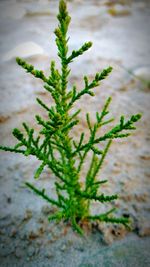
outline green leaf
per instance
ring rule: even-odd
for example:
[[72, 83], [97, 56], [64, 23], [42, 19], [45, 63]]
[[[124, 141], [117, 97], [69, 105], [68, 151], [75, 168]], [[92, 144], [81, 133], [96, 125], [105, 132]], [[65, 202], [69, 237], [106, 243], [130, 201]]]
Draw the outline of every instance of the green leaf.
[[34, 176], [35, 179], [38, 179], [42, 172], [46, 164], [47, 163], [43, 162], [36, 171], [36, 172]]
[[13, 134], [18, 140], [22, 141], [24, 136], [23, 135], [20, 131], [19, 129], [15, 128], [14, 127]]

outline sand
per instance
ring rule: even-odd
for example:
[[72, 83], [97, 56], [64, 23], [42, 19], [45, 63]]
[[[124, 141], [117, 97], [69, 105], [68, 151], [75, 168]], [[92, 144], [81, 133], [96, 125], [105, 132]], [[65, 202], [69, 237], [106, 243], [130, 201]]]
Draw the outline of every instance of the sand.
[[[94, 44], [92, 49], [72, 64], [69, 85], [75, 82], [81, 89], [83, 85], [83, 77], [86, 73], [91, 79], [96, 72], [109, 65], [113, 66], [113, 71], [109, 78], [102, 83], [100, 87], [95, 89], [95, 98], [85, 97], [75, 106], [82, 108], [79, 126], [75, 128], [73, 135], [77, 136], [83, 131], [88, 134], [85, 121], [85, 113], [90, 112], [93, 124], [95, 119], [95, 112], [100, 110], [106, 98], [111, 95], [113, 99], [110, 109], [113, 116], [118, 120], [121, 114], [125, 114], [127, 118], [132, 114], [143, 113], [142, 120], [137, 123], [137, 129], [131, 137], [122, 141], [114, 141], [100, 174], [100, 179], [107, 178], [109, 182], [102, 190], [108, 194], [117, 193], [120, 197], [114, 205], [118, 208], [118, 215], [128, 214], [133, 220], [133, 230], [130, 232], [120, 226], [102, 224], [100, 223], [93, 225], [91, 229], [85, 229], [85, 236], [81, 237], [71, 229], [70, 225], [63, 223], [48, 223], [47, 216], [53, 213], [54, 209], [27, 189], [24, 185], [25, 181], [33, 182], [39, 187], [45, 187], [51, 196], [55, 196], [54, 184], [56, 177], [46, 168], [39, 181], [34, 182], [33, 175], [39, 161], [31, 157], [27, 158], [10, 153], [0, 152], [0, 232], [1, 236], [0, 265], [4, 267], [42, 266], [63, 267], [133, 267], [150, 266], [149, 254], [150, 240], [149, 236], [150, 232], [150, 199], [149, 188], [150, 170], [149, 166], [150, 154], [149, 143], [150, 139], [149, 135], [150, 129], [149, 119], [150, 87], [149, 89], [150, 73], [149, 55], [150, 49], [149, 18], [150, 8], [149, 1], [125, 1], [125, 5], [106, 5], [106, 1], [91, 0], [87, 1], [69, 1], [68, 5], [72, 19], [70, 31], [70, 50], [78, 48], [83, 42], [91, 40]], [[44, 117], [44, 113], [35, 101], [36, 97], [43, 99], [46, 103], [51, 104], [52, 100], [42, 87], [42, 83], [25, 73], [16, 63], [13, 51], [19, 46], [25, 43], [34, 44], [42, 53], [36, 53], [32, 46], [28, 46], [28, 54], [21, 50], [22, 56], [29, 62], [48, 73], [50, 60], [54, 59], [59, 64], [55, 47], [53, 31], [57, 24], [56, 16], [58, 1], [22, 1], [9, 0], [0, 2], [0, 27], [1, 42], [0, 51], [1, 57], [0, 68], [1, 94], [0, 117], [0, 140], [2, 145], [14, 145], [16, 141], [11, 133], [12, 129], [20, 126], [24, 120], [36, 129], [35, 114], [41, 113]], [[102, 207], [97, 203], [92, 204], [92, 213], [101, 212], [109, 206]], [[90, 159], [85, 164], [84, 174]]]

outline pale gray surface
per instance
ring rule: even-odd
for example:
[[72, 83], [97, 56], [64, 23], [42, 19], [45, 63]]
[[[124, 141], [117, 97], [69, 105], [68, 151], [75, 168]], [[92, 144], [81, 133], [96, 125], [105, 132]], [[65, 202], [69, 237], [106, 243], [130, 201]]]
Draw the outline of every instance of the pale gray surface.
[[[146, 68], [146, 75], [150, 68], [149, 60], [150, 48], [149, 1], [136, 1], [128, 7], [132, 15], [115, 17], [110, 16], [105, 5], [100, 5], [102, 1], [75, 1], [68, 2], [72, 18], [70, 33], [70, 49], [78, 48], [84, 41], [92, 40], [94, 44], [92, 49], [72, 65], [72, 77], [70, 82], [76, 82], [80, 87], [83, 74], [92, 75], [98, 70], [111, 64], [114, 68], [114, 72], [108, 80], [102, 85], [101, 89], [96, 89], [96, 98], [84, 99], [80, 102], [83, 112], [90, 111], [94, 121], [95, 111], [99, 110], [107, 96], [111, 95], [113, 99], [111, 107], [112, 113], [118, 118], [122, 113], [129, 114], [143, 112], [143, 117], [134, 136], [129, 141], [113, 145], [102, 172], [102, 178], [108, 177], [109, 183], [105, 191], [109, 194], [116, 192], [120, 194], [119, 207], [120, 213], [129, 213], [134, 222], [134, 235], [127, 234], [123, 229], [109, 228], [98, 230], [82, 239], [67, 226], [67, 233], [65, 225], [48, 224], [46, 214], [41, 211], [46, 202], [39, 199], [24, 187], [24, 181], [32, 181], [33, 173], [37, 166], [37, 161], [31, 158], [27, 159], [20, 156], [7, 153], [1, 153], [0, 200], [0, 229], [1, 233], [0, 266], [17, 267], [108, 267], [150, 267], [149, 256], [150, 240], [148, 236], [150, 232], [149, 223], [150, 219], [149, 194], [149, 161], [150, 157], [149, 144], [149, 134], [150, 130], [149, 117], [149, 108], [150, 98], [149, 91], [129, 74], [124, 68], [135, 70], [142, 67]], [[56, 14], [58, 1], [21, 1], [9, 0], [0, 2], [0, 54], [1, 58], [22, 42], [34, 41], [44, 49], [45, 54], [37, 57], [26, 59], [32, 63], [38, 68], [48, 71], [49, 65], [49, 60], [56, 57], [53, 31], [56, 25]], [[7, 62], [1, 60], [0, 65], [1, 100], [0, 115], [1, 122], [0, 137], [2, 144], [14, 144], [15, 141], [11, 134], [11, 128], [19, 127], [22, 121], [27, 121], [34, 126], [34, 114], [41, 111], [34, 103], [37, 96], [42, 96], [44, 101], [49, 101], [48, 95], [42, 95], [43, 90], [41, 84], [26, 74], [17, 66], [13, 57]], [[54, 194], [54, 176], [46, 169], [41, 180], [37, 182], [37, 186], [45, 186], [53, 196]], [[86, 131], [84, 118], [82, 114], [80, 129]], [[102, 210], [95, 204], [93, 209], [98, 212]], [[115, 240], [113, 244], [108, 246], [104, 242], [111, 243]], [[78, 136], [79, 130], [77, 129], [74, 134]], [[119, 234], [123, 240], [119, 242]]]

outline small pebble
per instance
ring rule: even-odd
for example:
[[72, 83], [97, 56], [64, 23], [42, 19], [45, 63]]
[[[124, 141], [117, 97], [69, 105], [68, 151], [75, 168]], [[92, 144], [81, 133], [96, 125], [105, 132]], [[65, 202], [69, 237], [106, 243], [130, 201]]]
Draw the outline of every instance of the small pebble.
[[10, 204], [11, 204], [12, 200], [11, 197], [7, 197], [7, 203]]
[[15, 47], [11, 50], [7, 52], [7, 53], [3, 55], [2, 59], [4, 62], [9, 61], [12, 59], [16, 58], [16, 56], [20, 57], [27, 58], [38, 55], [43, 55], [44, 53], [44, 52], [43, 48], [36, 43], [31, 41], [32, 42], [26, 42], [22, 43]]
[[148, 80], [150, 80], [150, 66], [144, 66], [142, 67], [136, 68], [133, 72], [133, 74], [137, 77], [141, 79]]
[[44, 215], [48, 215], [48, 214], [52, 213], [52, 207], [49, 205], [44, 205], [41, 210]]
[[14, 227], [13, 227], [10, 232], [9, 236], [11, 237], [15, 237], [17, 233], [17, 229]]
[[32, 217], [32, 211], [28, 209], [27, 209], [25, 214], [23, 220], [30, 220]]
[[49, 259], [53, 257], [53, 255], [51, 251], [47, 251], [45, 254], [45, 257]]
[[63, 253], [67, 248], [66, 244], [63, 244], [61, 248], [60, 249]]
[[43, 224], [44, 223], [44, 219], [40, 217], [38, 220], [39, 223]]
[[121, 6], [123, 5], [117, 4], [115, 6], [109, 9], [108, 8], [108, 13], [113, 16], [117, 16], [115, 17], [120, 16], [127, 16], [131, 14], [131, 10], [129, 8], [125, 7]]
[[75, 250], [77, 250], [81, 252], [85, 251], [84, 250], [84, 247], [80, 246], [75, 248], [77, 249]]
[[36, 231], [31, 230], [28, 234], [27, 238], [30, 240], [32, 240], [38, 237], [39, 235], [37, 231], [35, 230]]

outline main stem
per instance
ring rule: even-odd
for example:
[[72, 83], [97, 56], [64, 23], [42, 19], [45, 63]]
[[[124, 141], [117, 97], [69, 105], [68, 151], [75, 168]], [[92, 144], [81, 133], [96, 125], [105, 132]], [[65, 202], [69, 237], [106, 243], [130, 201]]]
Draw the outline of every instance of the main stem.
[[[63, 147], [65, 147], [67, 152], [65, 156], [66, 156], [66, 167], [64, 175], [67, 182], [69, 182], [70, 186], [67, 186], [67, 190], [68, 196], [69, 198], [67, 203], [66, 212], [68, 215], [68, 219], [71, 218], [72, 224], [77, 227], [76, 222], [78, 220], [79, 220], [88, 215], [88, 206], [85, 201], [82, 197], [77, 195], [76, 193], [77, 189], [79, 191], [81, 188], [79, 181], [79, 175], [77, 170], [75, 166], [75, 162], [73, 156], [73, 152], [71, 140], [69, 136], [69, 130], [64, 133], [63, 135], [63, 132], [60, 136], [60, 140], [63, 145]], [[61, 33], [61, 37], [60, 41], [62, 45], [63, 48], [60, 52], [59, 56], [61, 60], [61, 102], [63, 109], [63, 114], [60, 114], [62, 118], [62, 121], [64, 117], [65, 118], [67, 122], [68, 121], [70, 117], [68, 113], [66, 100], [67, 90], [68, 78], [70, 71], [68, 67], [69, 63], [67, 61], [67, 55], [68, 49], [67, 42], [67, 31], [68, 30], [64, 31], [64, 27]], [[63, 21], [59, 23], [64, 23], [64, 21]], [[59, 35], [56, 37], [59, 38]], [[62, 29], [61, 25], [60, 29]]]

